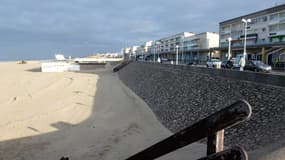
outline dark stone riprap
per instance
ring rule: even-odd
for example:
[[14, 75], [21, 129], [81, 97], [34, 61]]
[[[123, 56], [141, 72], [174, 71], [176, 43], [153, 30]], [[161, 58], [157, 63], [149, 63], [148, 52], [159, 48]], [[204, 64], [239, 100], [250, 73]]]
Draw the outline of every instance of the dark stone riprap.
[[[194, 67], [184, 67], [183, 69], [169, 65], [150, 64], [138, 63], [131, 63], [123, 69], [119, 71], [119, 76], [122, 81], [147, 103], [151, 108], [163, 125], [173, 132], [176, 132], [184, 128], [229, 105], [239, 99], [245, 99], [251, 104], [253, 111], [251, 119], [246, 122], [225, 130], [225, 145], [229, 146], [238, 145], [244, 146], [248, 150], [252, 150], [277, 141], [285, 137], [285, 87], [281, 86], [264, 84], [255, 82], [262, 82], [262, 75], [253, 73], [251, 75], [251, 81], [245, 81], [238, 78], [231, 78], [235, 76], [218, 76], [207, 71], [209, 70], [201, 71], [198, 68], [196, 72]], [[241, 72], [232, 71], [233, 73], [226, 71], [226, 75], [234, 74], [243, 75]], [[255, 74], [258, 79], [259, 80], [255, 80]], [[244, 74], [248, 75], [252, 73], [245, 73]]]

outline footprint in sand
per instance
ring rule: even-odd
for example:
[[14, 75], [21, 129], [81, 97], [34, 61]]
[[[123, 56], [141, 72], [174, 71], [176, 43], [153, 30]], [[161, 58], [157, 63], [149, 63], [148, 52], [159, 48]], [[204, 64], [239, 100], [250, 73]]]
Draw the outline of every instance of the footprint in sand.
[[11, 98], [10, 99], [8, 103], [14, 103], [18, 101], [19, 99], [20, 98], [16, 96]]
[[79, 91], [75, 91], [72, 93], [79, 94], [83, 94], [85, 92]]

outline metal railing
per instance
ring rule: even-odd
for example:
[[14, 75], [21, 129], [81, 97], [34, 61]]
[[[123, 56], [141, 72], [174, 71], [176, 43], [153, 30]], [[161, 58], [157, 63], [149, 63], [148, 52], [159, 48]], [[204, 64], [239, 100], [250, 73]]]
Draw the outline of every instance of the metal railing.
[[223, 149], [224, 143], [224, 129], [228, 127], [232, 126], [249, 119], [252, 112], [250, 104], [244, 100], [239, 100], [231, 105], [215, 113], [184, 129], [165, 139], [142, 151], [126, 159], [127, 160], [152, 160], [160, 157], [176, 150], [183, 147], [207, 137], [207, 156], [199, 159], [200, 160], [221, 160], [219, 159], [228, 160], [247, 160], [247, 153], [243, 148], [239, 147], [235, 147], [225, 150]]
[[117, 72], [121, 69], [133, 61], [129, 60], [125, 60], [121, 62], [113, 68], [113, 72]]

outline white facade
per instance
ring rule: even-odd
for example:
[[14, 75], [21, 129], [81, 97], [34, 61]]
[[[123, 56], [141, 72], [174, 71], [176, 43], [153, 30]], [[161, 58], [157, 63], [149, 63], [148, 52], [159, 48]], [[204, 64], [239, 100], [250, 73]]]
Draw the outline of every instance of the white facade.
[[74, 71], [80, 71], [80, 65], [76, 64], [71, 64], [67, 62], [61, 62], [57, 61], [59, 62], [45, 62], [41, 63], [41, 68], [42, 72], [57, 72]]
[[131, 48], [123, 48], [122, 51], [123, 54], [129, 54], [131, 50]]
[[154, 45], [157, 47], [155, 47], [158, 52], [160, 53], [175, 52], [176, 47], [177, 45], [180, 46], [182, 45], [183, 39], [185, 39], [186, 38], [194, 35], [194, 33], [190, 32], [184, 32], [177, 34], [166, 37], [159, 40], [157, 41], [159, 42]]
[[251, 19], [251, 23], [248, 23], [247, 32], [247, 44], [250, 45], [262, 44], [280, 42], [285, 42], [285, 5], [282, 5], [264, 10], [240, 17], [225, 21], [220, 23], [220, 47], [226, 47], [228, 44], [227, 40], [230, 36], [232, 39], [232, 46], [243, 46], [244, 32], [245, 28], [243, 22], [241, 21], [243, 18], [247, 19]]
[[145, 43], [137, 48], [136, 57], [140, 59], [144, 58], [144, 60], [150, 60], [152, 61], [157, 59], [158, 57], [163, 58], [172, 59], [176, 59], [175, 55], [176, 55], [177, 50], [176, 46], [178, 46], [178, 50], [179, 54], [178, 59], [183, 61], [190, 60], [196, 57], [197, 60], [206, 61], [209, 56], [208, 54], [210, 48], [214, 48], [219, 47], [219, 34], [212, 32], [206, 32], [195, 35], [194, 33], [190, 32], [184, 32], [162, 38], [158, 40], [145, 42]]
[[140, 46], [134, 46], [130, 47], [130, 53], [132, 56], [136, 56], [138, 54], [138, 50]]
[[148, 41], [143, 44], [144, 45], [139, 46], [137, 51], [138, 55], [144, 55], [151, 54], [151, 46], [152, 46], [154, 42], [152, 41]]
[[219, 47], [219, 35], [218, 33], [210, 32], [204, 32], [199, 34], [190, 36], [183, 39], [183, 41], [182, 46], [184, 51], [192, 50], [203, 49], [208, 49], [216, 47]]

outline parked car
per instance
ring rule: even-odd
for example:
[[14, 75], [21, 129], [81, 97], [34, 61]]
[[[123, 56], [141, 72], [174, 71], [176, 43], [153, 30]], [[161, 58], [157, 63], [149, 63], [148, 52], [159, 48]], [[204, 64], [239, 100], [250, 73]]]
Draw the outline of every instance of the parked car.
[[226, 68], [227, 61], [222, 61], [221, 66], [221, 68]]
[[189, 61], [191, 62], [187, 63], [187, 65], [193, 65], [194, 64], [193, 61]]
[[247, 61], [246, 66], [245, 64], [244, 70], [248, 70], [258, 72], [268, 72], [272, 71], [272, 67], [268, 65], [267, 65], [260, 61], [253, 60], [251, 61]]
[[163, 63], [164, 62], [169, 62], [171, 60], [167, 58], [161, 58], [161, 62]]
[[232, 69], [233, 67], [233, 61], [231, 60], [225, 60], [227, 61], [223, 61], [221, 64], [222, 69], [223, 68]]
[[210, 59], [210, 60], [206, 62], [206, 66], [209, 67], [217, 68], [221, 68], [222, 62], [218, 59]]
[[237, 57], [233, 57], [232, 60], [233, 64], [233, 68], [240, 68], [239, 62], [240, 60], [241, 59]]

